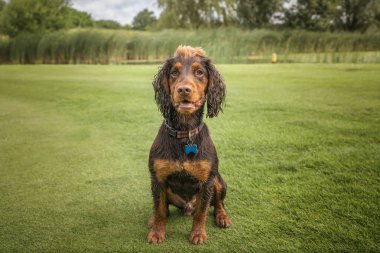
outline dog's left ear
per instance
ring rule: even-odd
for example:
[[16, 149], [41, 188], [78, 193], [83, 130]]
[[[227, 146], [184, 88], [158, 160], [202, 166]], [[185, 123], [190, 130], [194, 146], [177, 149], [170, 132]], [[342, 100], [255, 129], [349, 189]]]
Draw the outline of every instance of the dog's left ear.
[[216, 117], [220, 111], [224, 111], [222, 109], [225, 99], [226, 88], [222, 77], [213, 64], [210, 59], [206, 59], [206, 66], [208, 73], [209, 76], [209, 80], [207, 92], [207, 117]]

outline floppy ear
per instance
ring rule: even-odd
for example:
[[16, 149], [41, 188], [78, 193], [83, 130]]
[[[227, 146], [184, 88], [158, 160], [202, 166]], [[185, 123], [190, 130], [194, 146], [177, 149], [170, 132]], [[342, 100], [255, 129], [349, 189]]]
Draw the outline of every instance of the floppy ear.
[[165, 118], [169, 117], [171, 103], [170, 100], [169, 79], [168, 81], [170, 70], [172, 66], [172, 59], [168, 59], [159, 70], [158, 72], [155, 76], [155, 78], [152, 84], [154, 89], [155, 95], [155, 100], [162, 114]]
[[220, 74], [216, 69], [209, 59], [207, 59], [206, 62], [206, 67], [208, 71], [209, 77], [209, 82], [207, 92], [207, 117], [211, 118], [217, 116], [220, 111], [223, 111], [222, 108], [223, 103], [224, 105], [226, 89], [225, 86], [222, 76]]

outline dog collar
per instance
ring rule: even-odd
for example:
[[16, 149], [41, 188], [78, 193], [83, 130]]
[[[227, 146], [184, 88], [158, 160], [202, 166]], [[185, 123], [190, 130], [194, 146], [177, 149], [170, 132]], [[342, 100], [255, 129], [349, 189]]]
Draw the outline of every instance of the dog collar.
[[187, 131], [181, 131], [177, 130], [170, 126], [169, 126], [167, 122], [165, 120], [165, 125], [167, 129], [170, 136], [180, 139], [187, 138], [190, 140], [192, 140], [202, 129], [204, 125], [204, 122], [202, 121], [199, 126], [191, 130]]

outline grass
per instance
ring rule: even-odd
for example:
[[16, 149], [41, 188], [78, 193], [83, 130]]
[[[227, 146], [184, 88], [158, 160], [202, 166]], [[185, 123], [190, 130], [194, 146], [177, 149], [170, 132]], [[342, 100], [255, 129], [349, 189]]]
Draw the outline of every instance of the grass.
[[23, 34], [11, 39], [4, 37], [0, 37], [0, 63], [9, 63], [34, 64], [38, 63], [57, 64], [110, 64], [119, 64], [141, 62], [157, 62], [172, 55], [174, 50], [179, 44], [200, 45], [204, 48], [216, 63], [270, 63], [272, 53], [277, 53], [281, 58], [282, 62], [317, 63], [380, 63], [380, 31], [372, 30], [366, 33], [328, 32], [316, 32], [293, 30], [272, 31], [268, 30], [246, 30], [230, 27], [217, 29], [193, 30], [134, 31], [95, 29], [78, 29], [64, 30], [43, 34]]
[[211, 215], [207, 222], [208, 242], [201, 246], [191, 246], [187, 239], [191, 228], [191, 218], [181, 216], [173, 209], [168, 222], [167, 241], [161, 245], [146, 244], [147, 221], [152, 211], [152, 205], [147, 158], [150, 146], [162, 120], [154, 103], [151, 82], [158, 66], [96, 66], [70, 65], [0, 66], [0, 252], [283, 252], [380, 252], [380, 65], [293, 65], [279, 64], [275, 65], [217, 65], [226, 80], [228, 88], [227, 106], [222, 116], [207, 121], [219, 154], [221, 172], [229, 186], [226, 202], [233, 224], [231, 228], [224, 230], [217, 228]]

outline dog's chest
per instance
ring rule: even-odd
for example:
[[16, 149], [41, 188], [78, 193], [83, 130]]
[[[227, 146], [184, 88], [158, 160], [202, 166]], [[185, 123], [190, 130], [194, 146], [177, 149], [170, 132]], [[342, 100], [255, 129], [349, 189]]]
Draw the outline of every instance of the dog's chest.
[[199, 191], [201, 187], [201, 182], [196, 179], [192, 176], [183, 171], [181, 172], [177, 172], [173, 173], [167, 177], [166, 182], [166, 186], [170, 189], [172, 193], [177, 195], [181, 198], [187, 202], [191, 201], [195, 198], [194, 197]]
[[211, 169], [211, 164], [208, 160], [190, 161], [186, 161], [182, 162], [169, 160], [156, 159], [158, 160], [154, 160], [153, 165], [157, 180], [161, 183], [166, 181], [170, 175], [174, 174], [186, 174], [191, 176], [201, 182], [205, 182], [209, 177]]

